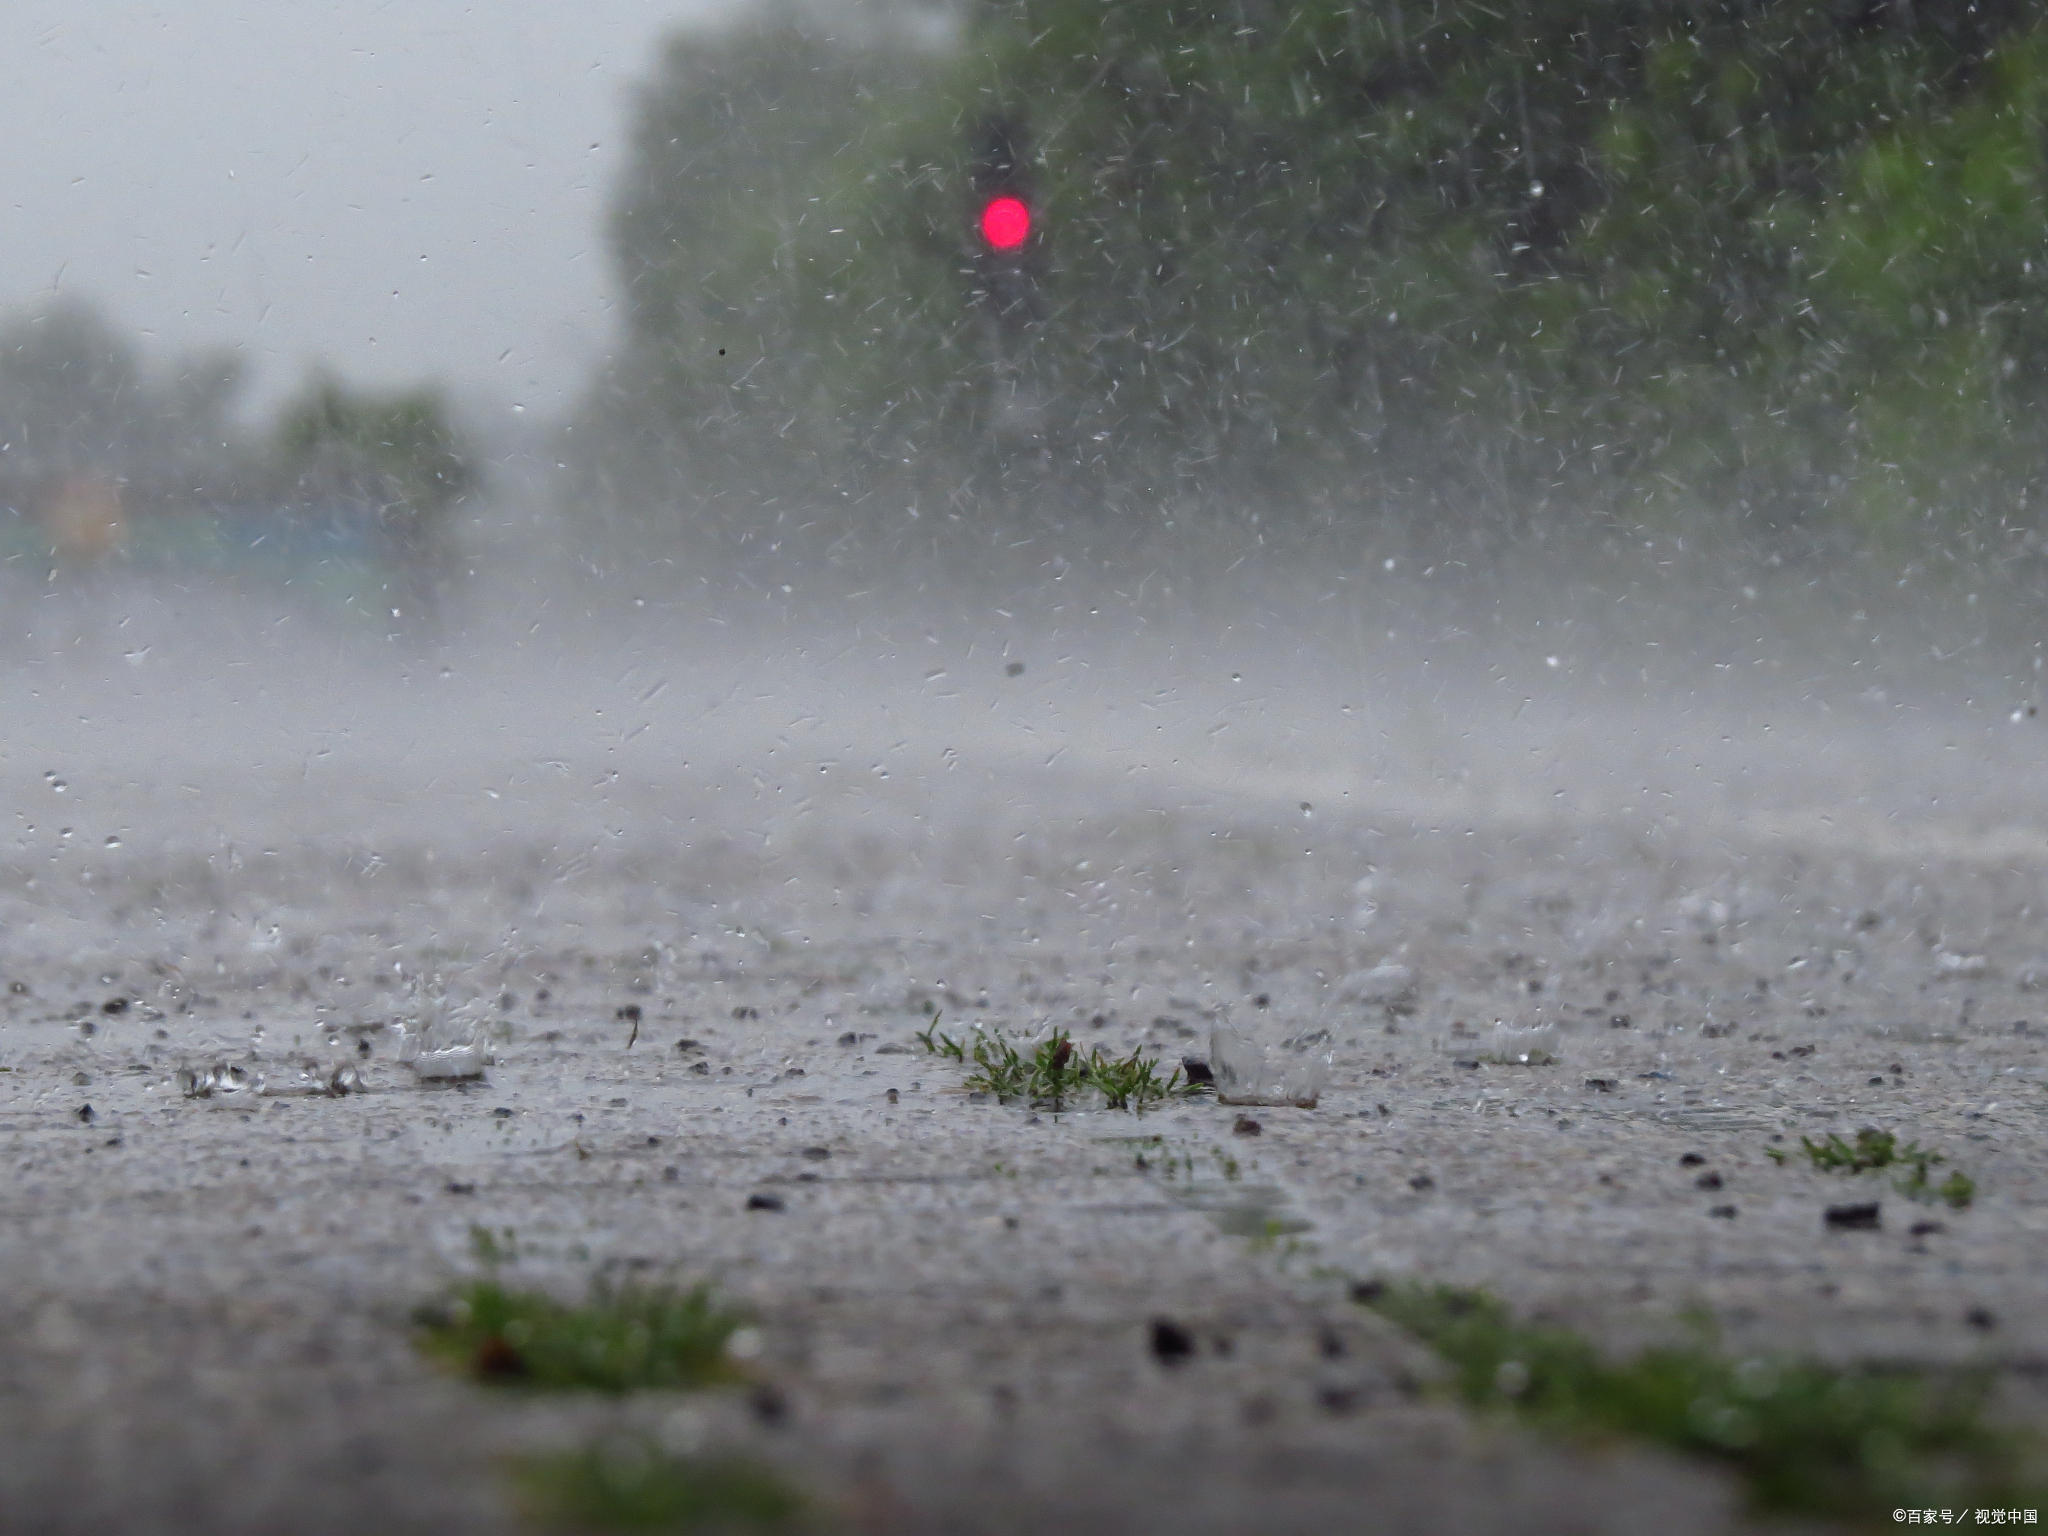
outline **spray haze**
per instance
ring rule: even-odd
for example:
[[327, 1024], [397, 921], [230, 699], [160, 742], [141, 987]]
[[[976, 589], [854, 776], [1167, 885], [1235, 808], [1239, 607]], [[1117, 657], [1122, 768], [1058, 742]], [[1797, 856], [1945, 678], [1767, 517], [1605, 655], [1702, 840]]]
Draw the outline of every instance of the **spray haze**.
[[[222, 111], [249, 237], [196, 280], [122, 273], [137, 241], [207, 251], [206, 167], [85, 220], [62, 288], [20, 277], [0, 337], [0, 1132], [18, 1163], [0, 1304], [28, 1391], [1, 1395], [0, 1507], [51, 1529], [507, 1532], [513, 1482], [564, 1519], [681, 1529], [721, 1513], [889, 1530], [1323, 1533], [1370, 1509], [1401, 1530], [1737, 1529], [1729, 1466], [1768, 1510], [2027, 1506], [1993, 1477], [2023, 1441], [1978, 1426], [1978, 1398], [2031, 1411], [2041, 989], [2042, 351], [2037, 339], [2040, 22], [2018, 7], [1366, 7], [1020, 2], [967, 8], [763, 6], [711, 25], [615, 5], [573, 49], [517, 11], [350, 19], [362, 51], [311, 64], [350, 139], [415, 157], [289, 156], [276, 80]], [[1535, 1425], [1560, 1381], [1630, 1404], [1678, 1360], [1690, 1394], [1654, 1435], [1687, 1458], [1439, 1432], [1424, 1344]], [[127, 11], [46, 34], [63, 57], [183, 60], [138, 95], [202, 94], [304, 24]], [[687, 1380], [641, 1366], [677, 1306], [709, 1319]], [[106, 125], [48, 91], [38, 120], [83, 155]], [[1785, 1155], [1808, 1147], [1903, 1147], [1900, 1176]], [[625, 55], [636, 85], [598, 106], [558, 83]], [[252, 254], [281, 243], [332, 275], [286, 286]], [[519, 122], [520, 175], [462, 136]], [[1862, 1406], [1831, 1440], [1800, 1427], [1826, 1404]], [[1943, 1393], [1967, 1364], [2000, 1394]]]

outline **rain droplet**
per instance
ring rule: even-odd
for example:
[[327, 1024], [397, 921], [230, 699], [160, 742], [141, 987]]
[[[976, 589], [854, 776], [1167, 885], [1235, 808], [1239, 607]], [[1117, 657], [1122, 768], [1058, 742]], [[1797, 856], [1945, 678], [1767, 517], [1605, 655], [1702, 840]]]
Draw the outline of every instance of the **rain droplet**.
[[264, 1081], [262, 1076], [240, 1065], [216, 1061], [204, 1067], [181, 1066], [175, 1073], [175, 1082], [182, 1096], [189, 1099], [242, 1094], [261, 1094]]

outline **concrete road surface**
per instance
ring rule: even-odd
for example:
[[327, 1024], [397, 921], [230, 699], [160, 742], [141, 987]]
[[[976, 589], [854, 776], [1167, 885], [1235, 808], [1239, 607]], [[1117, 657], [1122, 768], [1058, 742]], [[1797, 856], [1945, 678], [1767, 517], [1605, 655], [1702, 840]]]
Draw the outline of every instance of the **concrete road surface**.
[[[1688, 1307], [1709, 1307], [1731, 1346], [2000, 1366], [2019, 1415], [2048, 1355], [2042, 1049], [2048, 1023], [2039, 736], [1990, 699], [1773, 711], [1695, 695], [1662, 704], [1525, 681], [1348, 689], [1200, 649], [1162, 675], [1143, 655], [917, 637], [826, 654], [793, 647], [488, 648], [410, 664], [304, 638], [227, 652], [165, 624], [154, 642], [21, 660], [0, 682], [0, 1359], [0, 1529], [10, 1533], [478, 1533], [516, 1530], [506, 1459], [635, 1425], [682, 1444], [734, 1444], [784, 1465], [838, 1522], [872, 1532], [1583, 1532], [1743, 1530], [1738, 1490], [1713, 1472], [1645, 1451], [1568, 1449], [1463, 1417], [1432, 1393], [1433, 1361], [1348, 1298], [1352, 1278], [1412, 1275], [1479, 1284], [1622, 1348], [1671, 1335]], [[414, 1351], [410, 1311], [475, 1270], [474, 1228], [516, 1249], [508, 1274], [573, 1295], [595, 1274], [709, 1280], [753, 1310], [763, 1340], [755, 1388], [691, 1397], [537, 1399], [455, 1381]], [[1201, 1056], [1217, 1021], [1280, 1036], [1327, 1030], [1331, 1077], [1315, 1109], [1184, 1104], [1150, 1113], [1044, 1113], [977, 1100], [915, 1038], [937, 1009], [947, 1022]], [[1766, 1151], [1869, 1123], [1920, 1139], [1978, 1181], [1973, 1210], [1938, 1213], [1886, 1193], [1879, 1231], [1828, 1231], [1838, 1184]], [[423, 1005], [479, 1022], [496, 1061], [478, 1083], [425, 1084], [397, 1056]], [[223, 1063], [262, 1075], [264, 1090], [184, 1098], [175, 1074]], [[1192, 1358], [1155, 1356], [1156, 1319], [1193, 1336]], [[303, 1091], [346, 1064], [367, 1091], [336, 1098]], [[1490, 1061], [1515, 1039], [1542, 1039], [1549, 1064]], [[1378, 971], [1333, 1003], [1325, 981]]]

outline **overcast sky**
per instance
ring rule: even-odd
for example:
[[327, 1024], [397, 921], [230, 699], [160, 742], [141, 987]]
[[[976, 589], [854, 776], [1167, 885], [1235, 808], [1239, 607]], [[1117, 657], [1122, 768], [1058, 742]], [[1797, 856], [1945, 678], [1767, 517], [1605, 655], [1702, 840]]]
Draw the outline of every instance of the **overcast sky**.
[[246, 351], [264, 394], [274, 396], [317, 359], [360, 381], [439, 379], [510, 407], [549, 411], [563, 404], [609, 332], [610, 283], [600, 231], [604, 195], [621, 162], [627, 100], [669, 30], [729, 11], [729, 0], [63, 0], [3, 0], [0, 28], [0, 308], [57, 290], [93, 296], [158, 352], [193, 344], [233, 343]]

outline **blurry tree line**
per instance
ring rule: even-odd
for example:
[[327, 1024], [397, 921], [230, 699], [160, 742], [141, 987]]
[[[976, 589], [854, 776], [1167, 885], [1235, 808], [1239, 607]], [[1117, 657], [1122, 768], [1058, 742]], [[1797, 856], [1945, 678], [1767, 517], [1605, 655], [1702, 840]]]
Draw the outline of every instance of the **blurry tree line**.
[[[0, 510], [12, 515], [14, 545], [34, 545], [50, 529], [91, 555], [105, 552], [143, 524], [224, 514], [239, 517], [258, 538], [267, 519], [283, 530], [296, 518], [344, 515], [360, 506], [386, 556], [409, 558], [428, 554], [443, 513], [472, 486], [475, 471], [444, 400], [432, 389], [384, 393], [354, 389], [318, 374], [269, 419], [251, 423], [238, 414], [245, 372], [232, 348], [177, 357], [152, 366], [129, 336], [87, 300], [65, 298], [0, 316]], [[80, 530], [81, 516], [98, 526]]]
[[[2048, 487], [2047, 7], [2037, 0], [1524, 0], [1521, 4], [1308, 0], [976, 0], [942, 39], [908, 12], [855, 29], [784, 9], [728, 34], [678, 37], [640, 98], [633, 162], [613, 205], [611, 243], [627, 300], [624, 343], [578, 420], [585, 469], [628, 501], [778, 501], [786, 518], [833, 498], [967, 515], [1004, 483], [1092, 488], [1109, 507], [1256, 487], [1332, 504], [1480, 504], [1542, 517], [1585, 508], [1627, 518], [1721, 506], [1763, 526], [1834, 525], [1897, 535], [1929, 518], [2025, 528]], [[1045, 233], [1045, 310], [1027, 364], [1049, 407], [1036, 445], [992, 443], [989, 330], [973, 308], [968, 163], [981, 126], [996, 118], [1028, 129]]]

